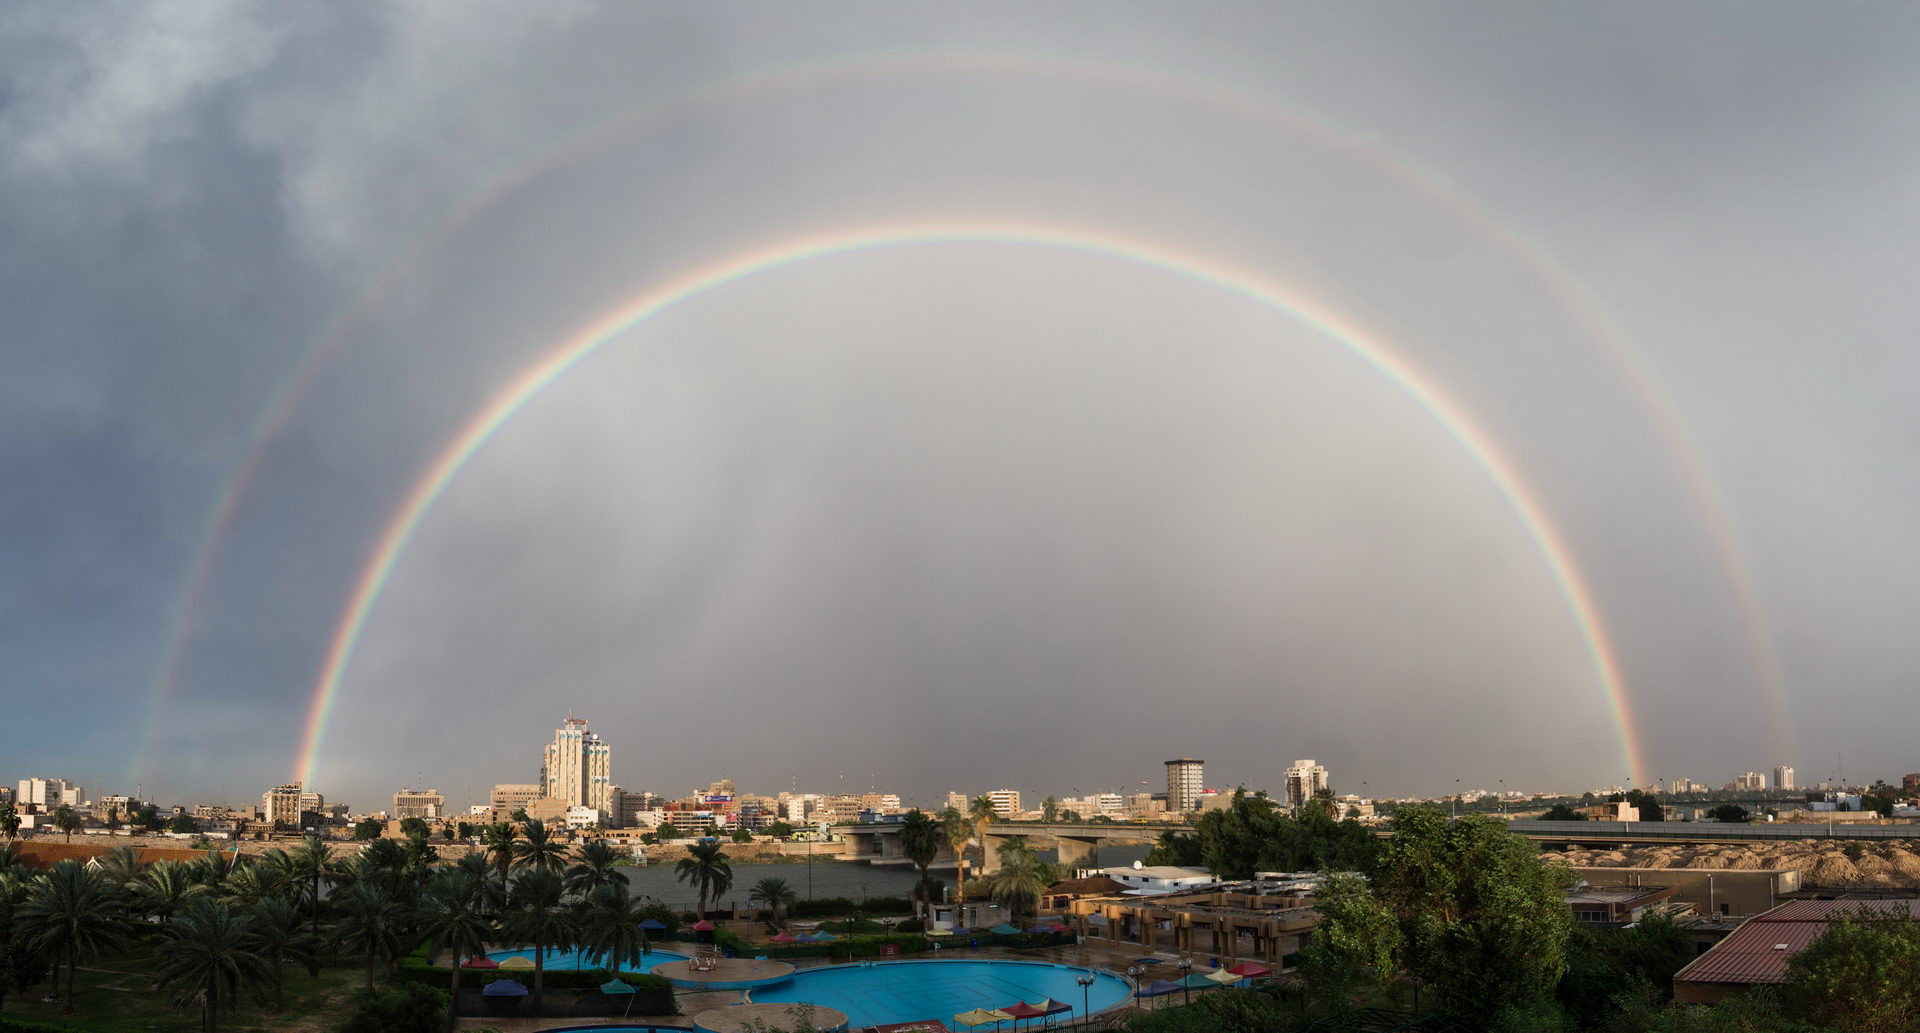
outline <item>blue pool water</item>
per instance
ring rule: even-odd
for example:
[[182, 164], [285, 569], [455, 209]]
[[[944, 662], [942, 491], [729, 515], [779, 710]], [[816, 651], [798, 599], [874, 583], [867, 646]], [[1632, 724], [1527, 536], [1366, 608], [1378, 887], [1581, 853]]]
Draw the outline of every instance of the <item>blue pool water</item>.
[[[1083, 989], [1074, 981], [1090, 969], [1034, 961], [909, 961], [837, 966], [802, 970], [787, 981], [751, 991], [753, 1003], [810, 1002], [846, 1012], [851, 1027], [937, 1018], [953, 1026], [953, 1015], [979, 1008], [1002, 1008], [1018, 1001], [1037, 1002], [1047, 996], [1073, 1006], [1072, 1018], [1081, 1015]], [[1122, 978], [1095, 970], [1096, 981], [1087, 997], [1095, 1013], [1127, 1001], [1131, 989]], [[1070, 1017], [1063, 1012], [1055, 1021]]]
[[[547, 970], [598, 969], [606, 967], [592, 960], [583, 960], [584, 952], [578, 950], [567, 952], [549, 950], [545, 955], [544, 966]], [[687, 960], [687, 955], [656, 947], [645, 958], [640, 966], [622, 966], [621, 972], [650, 972], [655, 965], [667, 962]], [[532, 948], [489, 952], [488, 957], [497, 962], [503, 962], [510, 958], [521, 957], [533, 960], [534, 952]]]

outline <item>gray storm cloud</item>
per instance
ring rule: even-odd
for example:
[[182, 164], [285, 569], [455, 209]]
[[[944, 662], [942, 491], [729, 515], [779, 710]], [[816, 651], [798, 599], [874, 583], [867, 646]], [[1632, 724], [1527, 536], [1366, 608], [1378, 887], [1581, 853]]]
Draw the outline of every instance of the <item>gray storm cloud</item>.
[[[1906, 699], [1916, 572], [1911, 267], [1913, 16], [1895, 9], [1695, 4], [1684, 10], [1274, 8], [754, 7], [672, 12], [621, 5], [372, 8], [157, 4], [133, 15], [76, 5], [14, 13], [0, 33], [0, 304], [9, 315], [0, 392], [0, 589], [14, 730], [71, 721], [76, 738], [0, 735], [15, 766], [108, 787], [242, 800], [287, 774], [328, 643], [379, 535], [432, 460], [486, 403], [565, 338], [651, 287], [779, 240], [912, 222], [1070, 227], [1143, 241], [1283, 285], [1370, 328], [1496, 441], [1585, 576], [1622, 671], [1645, 771], [1715, 783], [1774, 763], [1889, 777], [1912, 767], [1893, 725], [1858, 720]], [[549, 725], [571, 706], [613, 740], [622, 784], [672, 793], [723, 775], [762, 789], [881, 782], [917, 798], [1006, 782], [1037, 793], [1137, 785], [1168, 755], [1206, 756], [1212, 782], [1270, 784], [1292, 756], [1319, 757], [1345, 789], [1436, 791], [1467, 783], [1578, 788], [1624, 778], [1622, 747], [1580, 629], [1511, 499], [1421, 401], [1306, 321], [1176, 269], [1013, 242], [923, 243], [795, 261], [717, 287], [618, 337], [533, 399], [460, 471], [399, 558], [344, 674], [317, 772], [328, 795], [364, 802], [416, 778], [452, 788], [526, 779]], [[262, 457], [192, 599], [187, 589], [218, 498], [256, 448]], [[158, 664], [177, 636], [179, 684], [155, 706]]]

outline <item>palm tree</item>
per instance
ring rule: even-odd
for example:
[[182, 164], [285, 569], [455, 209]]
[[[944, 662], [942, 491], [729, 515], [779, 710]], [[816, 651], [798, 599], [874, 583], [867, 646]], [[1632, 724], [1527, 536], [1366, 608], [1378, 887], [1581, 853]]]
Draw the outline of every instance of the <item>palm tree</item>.
[[333, 930], [333, 941], [338, 949], [355, 951], [364, 959], [366, 990], [373, 991], [375, 963], [390, 963], [404, 951], [406, 911], [378, 880], [355, 881], [334, 897], [342, 915]]
[[490, 884], [484, 873], [477, 875], [470, 870], [458, 868], [438, 874], [428, 886], [419, 913], [420, 932], [427, 938], [451, 951], [451, 989], [456, 998], [459, 992], [460, 966], [465, 958], [482, 954], [494, 926], [485, 909]]
[[986, 837], [988, 829], [998, 815], [989, 796], [982, 795], [972, 799], [969, 804], [968, 816], [974, 827], [974, 838], [979, 842], [983, 874], [987, 866], [988, 841]]
[[1040, 862], [1028, 845], [1025, 836], [1012, 836], [996, 849], [999, 865], [996, 871], [983, 878], [993, 901], [1009, 908], [1014, 925], [1018, 925], [1022, 917], [1031, 914], [1036, 908], [1040, 897], [1050, 883], [1051, 867]]
[[306, 894], [310, 909], [310, 932], [318, 936], [318, 920], [322, 897], [322, 881], [336, 875], [337, 867], [332, 856], [332, 849], [316, 836], [308, 836], [288, 856], [289, 874], [306, 888]]
[[502, 895], [506, 894], [508, 887], [508, 875], [514, 856], [514, 841], [519, 828], [511, 822], [495, 822], [482, 827], [481, 838], [487, 854], [494, 862], [499, 873]]
[[4, 834], [7, 840], [11, 841], [15, 839], [21, 823], [21, 819], [13, 802], [10, 800], [0, 805], [0, 834]]
[[626, 886], [628, 875], [618, 870], [617, 863], [621, 858], [621, 854], [606, 841], [596, 839], [585, 844], [577, 852], [577, 862], [566, 871], [568, 890], [584, 897], [603, 887], [617, 883]]
[[207, 892], [206, 887], [194, 881], [192, 868], [186, 863], [170, 860], [163, 860], [150, 865], [132, 885], [131, 892], [134, 909], [164, 925], [189, 898]]
[[124, 845], [113, 848], [94, 859], [95, 868], [109, 883], [122, 889], [129, 889], [139, 877], [140, 867], [137, 848], [129, 845]]
[[758, 881], [749, 892], [749, 902], [762, 905], [772, 912], [775, 925], [780, 925], [785, 909], [799, 899], [797, 894], [784, 879], [777, 877], [767, 877]]
[[955, 863], [956, 885], [956, 902], [966, 901], [965, 872], [966, 864], [965, 851], [972, 834], [973, 827], [968, 817], [957, 808], [950, 805], [941, 815], [940, 821], [945, 840], [952, 847]]
[[65, 834], [65, 842], [70, 843], [73, 832], [82, 826], [81, 820], [70, 805], [62, 804], [54, 812], [52, 818], [54, 826]]
[[408, 835], [403, 848], [405, 871], [418, 882], [424, 882], [439, 859], [438, 853], [425, 834]]
[[86, 869], [80, 861], [69, 859], [55, 863], [34, 885], [16, 915], [31, 947], [49, 952], [57, 964], [63, 959], [68, 969], [63, 1001], [63, 1013], [71, 1015], [79, 960], [123, 947], [126, 941], [125, 912], [116, 893], [99, 875]]
[[23, 863], [11, 865], [5, 862], [18, 860], [9, 847], [0, 847], [0, 1006], [4, 1005], [6, 995], [19, 981], [18, 961], [26, 961], [29, 966], [44, 971], [45, 965], [41, 959], [16, 958], [16, 950], [21, 947], [24, 937], [19, 935], [18, 910], [27, 898], [30, 882]]
[[576, 918], [565, 904], [565, 885], [562, 876], [550, 870], [536, 867], [522, 872], [513, 883], [505, 928], [510, 935], [521, 942], [529, 943], [535, 948], [535, 1007], [537, 1014], [543, 1008], [544, 960], [548, 949], [568, 949], [575, 938]]
[[245, 919], [233, 912], [225, 902], [200, 897], [183, 909], [165, 931], [157, 953], [156, 981], [163, 988], [173, 989], [176, 1006], [198, 1005], [203, 1013], [203, 1030], [216, 1030], [222, 990], [233, 997], [241, 987], [255, 994], [269, 979], [267, 962], [260, 956]]
[[285, 899], [286, 889], [281, 870], [262, 863], [247, 863], [236, 868], [225, 882], [225, 896], [242, 907], [249, 907], [268, 899]]
[[941, 825], [916, 808], [905, 816], [900, 835], [903, 853], [920, 870], [920, 896], [927, 915], [931, 916], [933, 907], [928, 870], [945, 844], [945, 835]]
[[254, 948], [268, 967], [273, 991], [274, 1008], [283, 1008], [284, 967], [290, 963], [301, 965], [312, 975], [317, 975], [320, 968], [316, 952], [318, 940], [302, 928], [303, 917], [296, 903], [283, 897], [266, 897], [253, 904], [247, 911], [248, 925]]
[[554, 837], [552, 832], [544, 822], [538, 819], [531, 819], [524, 823], [524, 841], [513, 843], [513, 864], [515, 868], [562, 872], [566, 869], [566, 845]]
[[579, 942], [589, 958], [604, 966], [612, 976], [624, 967], [639, 968], [650, 946], [647, 932], [640, 925], [656, 902], [647, 896], [632, 896], [625, 882], [612, 882], [593, 892], [582, 915]]
[[676, 877], [678, 881], [691, 883], [697, 888], [699, 903], [698, 918], [706, 918], [706, 903], [710, 896], [717, 898], [732, 886], [732, 870], [728, 859], [717, 842], [707, 843], [695, 843], [689, 850], [689, 856], [676, 864]]

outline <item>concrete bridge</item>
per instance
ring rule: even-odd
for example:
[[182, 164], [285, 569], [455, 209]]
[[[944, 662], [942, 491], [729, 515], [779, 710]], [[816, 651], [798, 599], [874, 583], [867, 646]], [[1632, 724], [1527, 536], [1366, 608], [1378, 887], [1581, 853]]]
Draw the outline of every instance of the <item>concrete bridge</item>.
[[[1156, 842], [1164, 831], [1192, 831], [1192, 825], [1179, 823], [1091, 822], [995, 822], [987, 828], [984, 873], [998, 868], [997, 847], [1014, 836], [1024, 837], [1037, 849], [1056, 848], [1061, 863], [1078, 867], [1098, 867], [1098, 848], [1108, 844]], [[845, 859], [864, 860], [878, 864], [907, 863], [900, 844], [901, 825], [886, 823], [837, 828], [854, 846]], [[951, 850], [943, 849], [934, 864], [951, 866], [954, 860]]]

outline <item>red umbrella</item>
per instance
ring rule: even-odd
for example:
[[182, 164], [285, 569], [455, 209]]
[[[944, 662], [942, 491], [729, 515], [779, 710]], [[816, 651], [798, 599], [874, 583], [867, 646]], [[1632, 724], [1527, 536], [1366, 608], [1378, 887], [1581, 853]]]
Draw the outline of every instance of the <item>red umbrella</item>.
[[476, 956], [468, 959], [460, 966], [464, 969], [499, 969], [499, 963], [488, 957]]
[[1252, 962], [1243, 962], [1229, 968], [1227, 971], [1232, 974], [1244, 978], [1257, 978], [1272, 975], [1272, 970], [1262, 965]]
[[789, 943], [796, 942], [796, 938], [788, 933], [783, 932], [771, 938], [771, 942], [780, 943]]
[[693, 924], [689, 928], [694, 931], [712, 931], [717, 927], [711, 922], [704, 919]]

